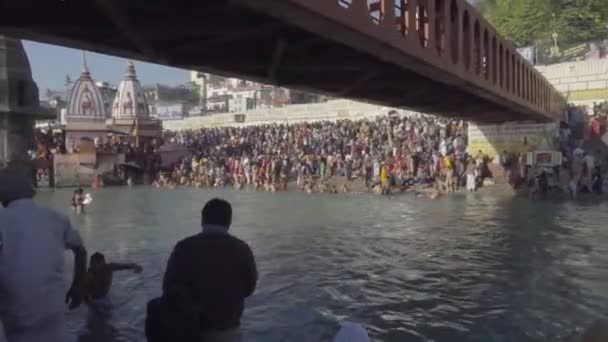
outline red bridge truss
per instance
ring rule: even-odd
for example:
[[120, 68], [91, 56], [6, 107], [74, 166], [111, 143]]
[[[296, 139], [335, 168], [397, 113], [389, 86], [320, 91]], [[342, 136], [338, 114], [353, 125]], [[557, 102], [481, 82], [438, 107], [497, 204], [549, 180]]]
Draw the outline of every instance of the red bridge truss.
[[293, 88], [366, 101], [442, 115], [457, 116], [480, 122], [495, 122], [521, 120], [561, 120], [567, 101], [538, 71], [519, 56], [513, 45], [506, 41], [464, 0], [227, 0], [223, 1], [115, 0], [21, 0], [3, 2], [0, 6], [0, 33], [26, 39], [91, 50], [194, 70], [208, 71]]

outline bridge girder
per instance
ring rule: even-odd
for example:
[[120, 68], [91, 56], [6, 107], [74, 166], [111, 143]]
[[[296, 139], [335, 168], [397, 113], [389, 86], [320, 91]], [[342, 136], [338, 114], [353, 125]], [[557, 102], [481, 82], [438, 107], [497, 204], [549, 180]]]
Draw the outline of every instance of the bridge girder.
[[0, 33], [21, 38], [101, 52], [189, 69], [211, 72], [304, 90], [444, 115], [457, 115], [470, 120], [485, 122], [524, 120], [561, 120], [566, 104], [564, 97], [530, 65], [464, 0], [238, 0], [224, 1], [66, 0], [21, 0], [4, 2], [0, 7]]

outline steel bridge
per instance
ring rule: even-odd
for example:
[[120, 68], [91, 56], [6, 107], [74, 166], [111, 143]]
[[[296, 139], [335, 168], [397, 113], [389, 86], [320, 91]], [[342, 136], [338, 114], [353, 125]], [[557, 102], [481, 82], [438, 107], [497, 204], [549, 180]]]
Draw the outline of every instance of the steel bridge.
[[217, 73], [297, 89], [448, 116], [456, 116], [479, 122], [496, 122], [526, 120], [545, 121], [562, 119], [567, 101], [549, 82], [517, 53], [514, 46], [501, 37], [465, 0], [149, 0], [4, 0], [0, 6], [0, 33], [20, 38], [163, 64], [186, 69]]

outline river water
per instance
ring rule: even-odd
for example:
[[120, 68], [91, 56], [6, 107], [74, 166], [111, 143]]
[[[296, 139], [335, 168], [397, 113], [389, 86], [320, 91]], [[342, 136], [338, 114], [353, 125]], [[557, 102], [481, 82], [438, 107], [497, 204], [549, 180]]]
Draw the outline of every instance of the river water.
[[[185, 189], [159, 190], [148, 187], [132, 188], [108, 188], [94, 194], [94, 200], [85, 215], [71, 217], [90, 251], [102, 251], [110, 261], [134, 261], [145, 267], [143, 274], [121, 273], [115, 275], [111, 298], [114, 304], [113, 316], [105, 322], [88, 319], [85, 307], [69, 313], [69, 327], [81, 336], [80, 341], [146, 341], [143, 334], [146, 302], [160, 293], [162, 277], [170, 251], [177, 241], [199, 231], [200, 209], [208, 199], [217, 196], [230, 200], [235, 211], [233, 233], [251, 244], [258, 263], [260, 279], [255, 295], [247, 301], [243, 324], [246, 341], [330, 341], [342, 319], [364, 323], [375, 341], [567, 341], [608, 310], [608, 205], [591, 198], [578, 203], [560, 202], [534, 202], [505, 195], [464, 194], [432, 200], [412, 196], [384, 197], [363, 194], [335, 195], [292, 193], [260, 193], [245, 191]], [[69, 213], [70, 189], [39, 193], [37, 200]]]

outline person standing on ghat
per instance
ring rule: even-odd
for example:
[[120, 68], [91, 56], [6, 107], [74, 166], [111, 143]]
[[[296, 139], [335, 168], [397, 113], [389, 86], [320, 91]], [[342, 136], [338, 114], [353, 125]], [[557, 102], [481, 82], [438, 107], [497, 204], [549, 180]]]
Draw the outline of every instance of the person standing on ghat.
[[[12, 167], [0, 171], [0, 201], [4, 209], [0, 209], [0, 315], [7, 339], [11, 342], [73, 341], [65, 327], [65, 303], [69, 304], [70, 309], [77, 308], [83, 301], [82, 293], [86, 271], [86, 252], [80, 236], [72, 227], [68, 218], [48, 208], [36, 204], [33, 199], [35, 192], [30, 181], [23, 170]], [[66, 296], [64, 286], [64, 250], [71, 250], [74, 254], [73, 281]]]

